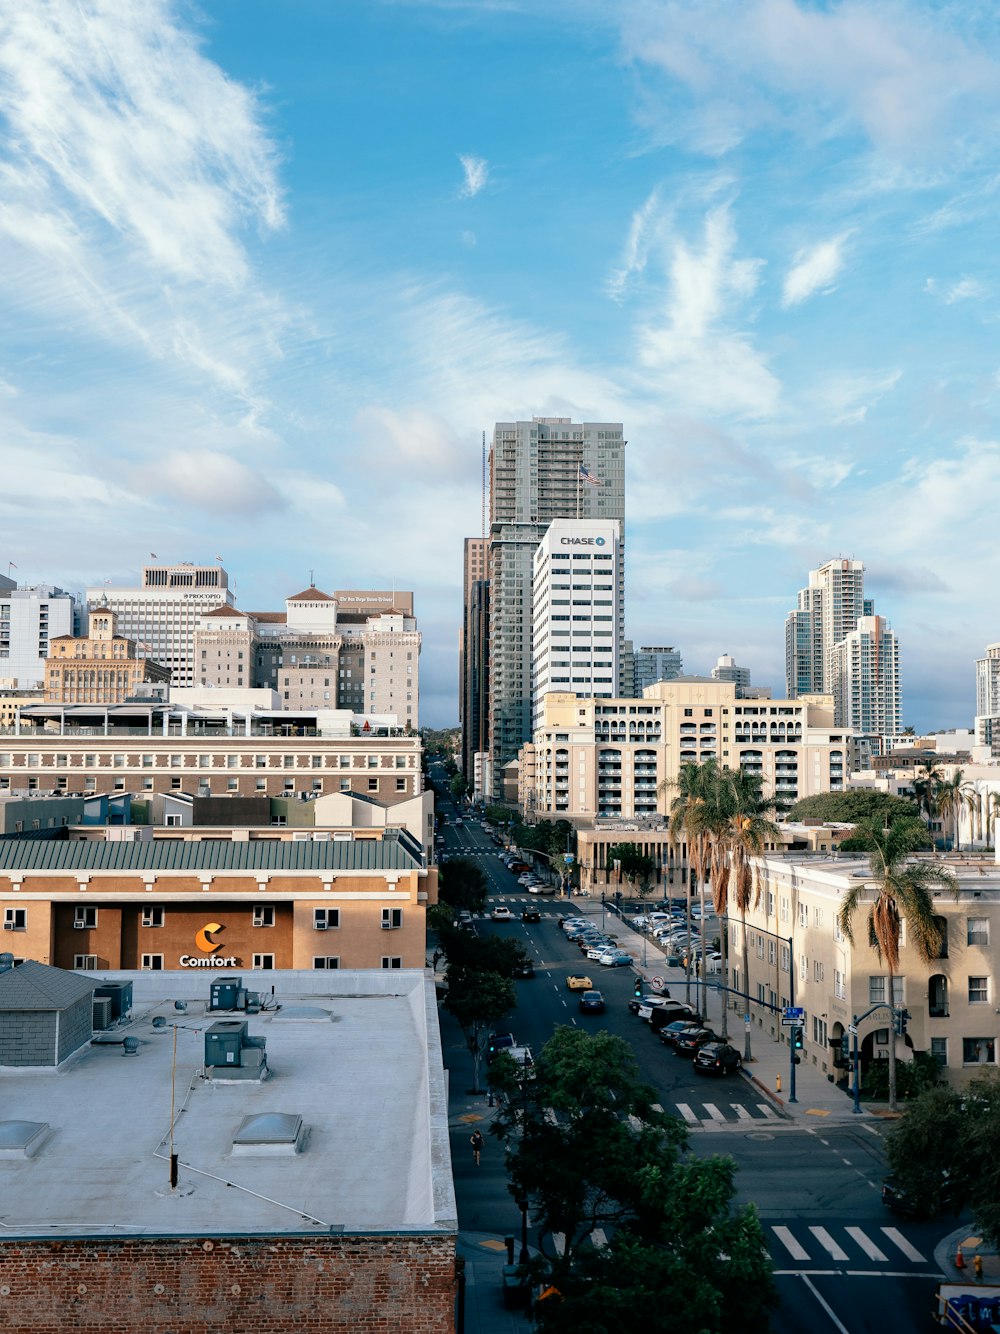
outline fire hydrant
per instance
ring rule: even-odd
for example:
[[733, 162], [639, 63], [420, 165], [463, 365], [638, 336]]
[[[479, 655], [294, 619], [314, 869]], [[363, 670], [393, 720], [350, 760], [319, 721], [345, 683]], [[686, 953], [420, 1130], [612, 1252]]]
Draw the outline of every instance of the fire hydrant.
[[780, 1074], [776, 1076], [776, 1092], [780, 1094], [782, 1089], [781, 1080], [781, 1076]]
[[983, 1263], [981, 1255], [977, 1253], [974, 1258], [973, 1264], [974, 1268], [976, 1282], [979, 1283], [982, 1281], [983, 1269]]

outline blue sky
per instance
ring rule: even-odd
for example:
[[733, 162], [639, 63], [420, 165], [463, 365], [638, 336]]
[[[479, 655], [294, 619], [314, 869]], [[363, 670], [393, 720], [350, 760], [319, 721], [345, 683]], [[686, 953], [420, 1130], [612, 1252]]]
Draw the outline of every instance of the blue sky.
[[992, 4], [687, 0], [208, 0], [198, 7], [160, 0], [25, 0], [0, 18], [0, 569], [70, 587], [134, 580], [151, 551], [168, 560], [224, 558], [244, 609], [272, 609], [314, 577], [321, 588], [412, 586], [423, 631], [422, 722], [455, 720], [462, 537], [480, 533], [480, 437], [497, 421], [549, 414], [626, 423], [629, 634], [638, 642], [679, 645], [688, 671], [706, 672], [723, 651], [752, 669], [754, 682], [783, 690], [783, 620], [810, 568], [837, 554], [865, 560], [869, 591], [900, 637], [905, 721], [919, 727], [969, 725], [974, 710], [973, 659], [999, 637], [997, 243], [1000, 17]]

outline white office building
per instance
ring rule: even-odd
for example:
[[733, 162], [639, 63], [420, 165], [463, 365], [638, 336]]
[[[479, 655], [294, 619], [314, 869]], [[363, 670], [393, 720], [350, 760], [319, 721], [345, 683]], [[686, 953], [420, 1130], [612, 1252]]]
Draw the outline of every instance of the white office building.
[[1000, 642], [987, 645], [984, 657], [976, 660], [976, 701], [975, 738], [977, 744], [989, 747], [992, 755], [1000, 755]]
[[137, 588], [100, 587], [86, 590], [88, 607], [96, 607], [105, 597], [108, 605], [116, 614], [119, 634], [137, 642], [142, 652], [170, 669], [172, 686], [189, 687], [201, 684], [196, 666], [194, 638], [200, 616], [218, 606], [235, 606], [235, 598], [228, 586], [228, 575], [221, 565], [201, 566], [183, 563], [177, 565], [144, 567], [141, 586]]
[[624, 628], [624, 570], [620, 522], [562, 519], [551, 523], [536, 550], [533, 563], [531, 684], [533, 729], [539, 727], [545, 694], [555, 691], [574, 694], [584, 698], [612, 698], [617, 696]]
[[28, 690], [43, 684], [50, 641], [56, 637], [74, 634], [75, 600], [71, 594], [57, 587], [46, 585], [19, 588], [14, 580], [0, 576], [0, 680], [7, 689]]
[[901, 728], [901, 704], [899, 678], [898, 646], [895, 635], [883, 616], [873, 615], [859, 618], [857, 626], [832, 647], [830, 659], [830, 684], [835, 703], [835, 718], [838, 725], [850, 729], [859, 737], [884, 737], [898, 733]]

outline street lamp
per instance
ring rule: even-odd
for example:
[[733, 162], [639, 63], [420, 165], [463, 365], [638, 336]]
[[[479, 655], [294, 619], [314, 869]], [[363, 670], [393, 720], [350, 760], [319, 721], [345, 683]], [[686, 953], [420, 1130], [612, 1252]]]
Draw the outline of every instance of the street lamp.
[[526, 1195], [522, 1194], [515, 1198], [516, 1207], [521, 1211], [521, 1245], [519, 1257], [519, 1264], [526, 1265], [530, 1259], [527, 1240], [528, 1218], [529, 1201]]

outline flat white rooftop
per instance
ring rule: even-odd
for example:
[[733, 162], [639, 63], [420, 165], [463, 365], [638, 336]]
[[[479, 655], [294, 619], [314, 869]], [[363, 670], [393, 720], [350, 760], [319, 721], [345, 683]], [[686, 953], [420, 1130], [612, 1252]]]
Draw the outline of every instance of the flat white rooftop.
[[[219, 978], [171, 973], [104, 973], [95, 976], [133, 981], [133, 1018], [67, 1062], [61, 1070], [0, 1069], [0, 1121], [48, 1122], [49, 1133], [30, 1158], [0, 1154], [0, 1232], [3, 1236], [202, 1235], [296, 1232], [455, 1232], [457, 1223], [448, 1138], [447, 1099], [433, 986], [423, 972], [243, 972], [243, 986], [273, 997], [279, 1008], [253, 1016], [208, 1010], [209, 984]], [[204, 1078], [205, 1030], [218, 1020], [246, 1019], [250, 1036], [265, 1038], [270, 1079], [224, 1083]], [[303, 1118], [297, 1146], [232, 1145], [247, 1117], [277, 1113], [279, 1126]], [[169, 1135], [172, 1086], [175, 1098], [174, 1147], [180, 1162], [177, 1190], [170, 1187]], [[138, 1039], [138, 1054], [126, 1057], [122, 1039]], [[187, 1012], [177, 1012], [174, 1001], [187, 1001]]]

